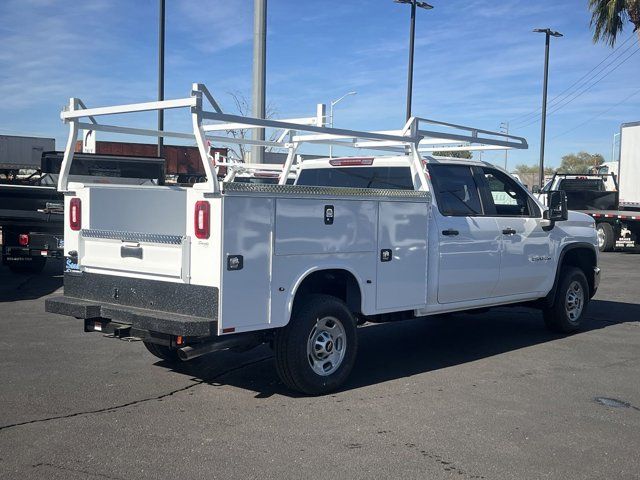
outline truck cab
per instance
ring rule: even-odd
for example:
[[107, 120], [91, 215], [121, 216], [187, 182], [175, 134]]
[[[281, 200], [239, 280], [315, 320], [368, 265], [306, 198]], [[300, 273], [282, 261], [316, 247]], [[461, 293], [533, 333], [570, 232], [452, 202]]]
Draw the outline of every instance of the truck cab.
[[[485, 162], [471, 160], [425, 157], [424, 162], [433, 195], [431, 210], [429, 265], [430, 286], [428, 304], [421, 312], [434, 313], [489, 305], [499, 300], [511, 302], [543, 297], [552, 288], [561, 257], [581, 243], [583, 249], [572, 253], [577, 258], [581, 255], [591, 266], [584, 269], [590, 285], [590, 295], [594, 295], [598, 280], [594, 271], [597, 261], [594, 250], [595, 232], [593, 218], [581, 213], [569, 211], [567, 221], [553, 224], [546, 218], [549, 210], [504, 170]], [[408, 156], [388, 157], [341, 158], [304, 161], [299, 167], [297, 185], [338, 185], [343, 187], [415, 189], [410, 167], [410, 160]]]

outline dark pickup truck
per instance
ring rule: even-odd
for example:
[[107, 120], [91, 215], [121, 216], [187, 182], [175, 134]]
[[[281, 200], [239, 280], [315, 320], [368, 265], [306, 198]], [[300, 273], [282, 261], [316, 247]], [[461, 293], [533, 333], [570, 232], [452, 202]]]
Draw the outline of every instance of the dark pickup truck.
[[[63, 212], [64, 196], [57, 191], [56, 183], [62, 160], [63, 152], [43, 152], [40, 170], [29, 178], [21, 181], [15, 180], [10, 183], [0, 183], [0, 226], [2, 230], [2, 263], [8, 266], [14, 273], [37, 273], [43, 269], [48, 258], [62, 258], [64, 243], [64, 217]], [[160, 158], [131, 157], [112, 155], [76, 154], [70, 175], [70, 181], [83, 182], [90, 178], [92, 182], [106, 183], [110, 183], [117, 177], [118, 183], [143, 184], [163, 184], [165, 176], [164, 160]]]

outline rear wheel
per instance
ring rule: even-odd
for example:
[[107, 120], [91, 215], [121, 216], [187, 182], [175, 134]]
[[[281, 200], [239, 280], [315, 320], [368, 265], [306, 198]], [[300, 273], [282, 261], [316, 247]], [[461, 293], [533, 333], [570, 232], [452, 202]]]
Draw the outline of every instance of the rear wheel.
[[597, 224], [596, 228], [597, 230], [597, 235], [598, 247], [601, 252], [607, 252], [612, 251], [615, 243], [614, 232], [613, 227], [608, 223], [601, 222]]
[[562, 271], [553, 306], [547, 308], [543, 310], [543, 315], [546, 326], [552, 331], [562, 333], [570, 333], [579, 329], [582, 323], [585, 311], [590, 298], [588, 282], [583, 271], [575, 267], [564, 267]]
[[357, 349], [356, 320], [344, 302], [334, 297], [326, 295], [312, 295], [300, 301], [294, 312], [288, 325], [277, 332], [274, 346], [277, 372], [284, 384], [293, 390], [312, 395], [326, 394], [340, 387], [347, 379], [354, 365]]
[[40, 257], [32, 257], [30, 261], [29, 260], [13, 262], [14, 261], [9, 261], [7, 264], [12, 273], [40, 273], [44, 269], [46, 262], [46, 258]]
[[171, 350], [168, 346], [160, 345], [154, 343], [148, 342], [143, 342], [148, 351], [152, 354], [157, 357], [168, 362], [176, 363], [180, 363], [181, 361], [176, 350]]

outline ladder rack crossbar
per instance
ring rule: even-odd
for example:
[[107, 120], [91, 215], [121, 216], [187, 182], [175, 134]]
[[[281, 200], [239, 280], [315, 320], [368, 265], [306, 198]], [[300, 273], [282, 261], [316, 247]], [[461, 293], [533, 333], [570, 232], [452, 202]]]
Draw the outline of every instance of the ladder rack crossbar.
[[[292, 167], [294, 156], [300, 145], [306, 143], [335, 145], [344, 147], [409, 153], [415, 168], [423, 183], [420, 189], [426, 189], [426, 178], [421, 177], [422, 161], [418, 151], [432, 151], [437, 150], [470, 149], [527, 149], [526, 139], [517, 136], [418, 117], [411, 117], [400, 130], [363, 131], [329, 127], [325, 126], [324, 107], [320, 104], [315, 116], [280, 120], [258, 118], [224, 113], [205, 85], [194, 83], [192, 87], [191, 96], [177, 99], [89, 108], [79, 98], [72, 98], [60, 115], [63, 122], [69, 125], [69, 133], [58, 183], [58, 191], [68, 191], [68, 178], [79, 130], [83, 129], [142, 136], [177, 138], [196, 141], [207, 179], [205, 183], [197, 186], [215, 194], [220, 193], [220, 185], [214, 171], [215, 166], [207, 145], [207, 139], [222, 143], [256, 145], [288, 149], [287, 159], [283, 168], [280, 183], [284, 183]], [[96, 117], [129, 113], [156, 111], [180, 108], [189, 108], [193, 131], [188, 133], [102, 124], [97, 122]], [[269, 129], [283, 130], [276, 141], [217, 135], [211, 133], [244, 129]], [[420, 128], [421, 123], [463, 132], [445, 132]], [[207, 101], [213, 111], [203, 109], [203, 101]], [[205, 120], [217, 123], [204, 124]], [[459, 144], [450, 148], [445, 145]]]

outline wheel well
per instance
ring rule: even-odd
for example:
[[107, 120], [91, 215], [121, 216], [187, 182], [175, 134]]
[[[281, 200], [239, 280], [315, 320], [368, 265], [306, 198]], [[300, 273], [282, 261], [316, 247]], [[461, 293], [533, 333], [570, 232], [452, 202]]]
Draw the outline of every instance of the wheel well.
[[294, 302], [294, 310], [296, 301], [307, 295], [314, 294], [324, 294], [333, 296], [344, 301], [352, 312], [360, 313], [361, 309], [361, 293], [359, 285], [354, 275], [346, 270], [340, 269], [327, 269], [313, 272], [306, 277], [299, 286], [296, 292]]
[[597, 259], [595, 251], [590, 248], [581, 247], [572, 249], [566, 252], [562, 260], [562, 266], [573, 266], [582, 270], [587, 278], [591, 297], [595, 293], [594, 278], [594, 269], [597, 265]]

